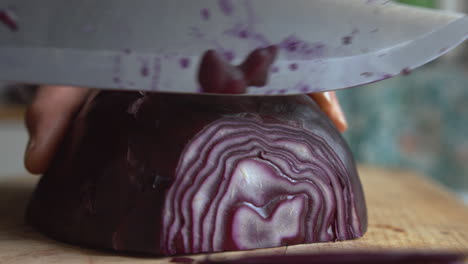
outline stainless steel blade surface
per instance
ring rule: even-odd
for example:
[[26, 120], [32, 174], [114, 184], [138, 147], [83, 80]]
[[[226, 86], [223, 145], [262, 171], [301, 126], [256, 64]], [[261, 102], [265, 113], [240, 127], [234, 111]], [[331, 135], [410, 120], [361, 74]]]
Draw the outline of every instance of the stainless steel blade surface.
[[333, 90], [356, 86], [389, 78], [400, 73], [406, 73], [442, 55], [468, 38], [468, 19], [466, 15], [403, 6], [387, 0], [128, 0], [75, 0], [71, 1], [55, 0], [0, 0], [0, 80], [38, 84], [59, 84], [112, 89], [141, 90], [184, 93], [197, 93], [201, 91], [196, 78], [201, 55], [210, 48], [220, 52], [234, 64], [239, 63], [254, 49], [270, 45], [279, 45], [279, 56], [272, 69], [268, 85], [261, 88], [250, 87], [247, 94], [292, 94]]

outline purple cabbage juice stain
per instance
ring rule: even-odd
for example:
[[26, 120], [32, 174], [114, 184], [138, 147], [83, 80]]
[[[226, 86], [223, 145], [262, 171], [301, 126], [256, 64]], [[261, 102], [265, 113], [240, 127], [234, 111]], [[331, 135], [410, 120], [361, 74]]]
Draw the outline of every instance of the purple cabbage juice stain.
[[249, 32], [246, 30], [242, 30], [240, 31], [238, 36], [241, 38], [245, 39], [249, 37]]
[[[373, 73], [373, 77], [374, 76], [376, 77], [374, 78], [369, 81], [365, 82], [366, 86], [367, 85], [379, 82], [393, 77], [394, 75], [387, 73]], [[356, 87], [356, 85], [348, 85], [348, 88], [352, 87]], [[362, 85], [361, 83], [360, 85]]]
[[272, 72], [270, 73], [279, 73], [279, 71], [280, 71], [278, 66], [273, 66], [270, 71]]
[[227, 35], [238, 38], [245, 39], [249, 38], [252, 35], [248, 28], [244, 25], [240, 24], [237, 24], [232, 27], [233, 28], [228, 29], [223, 33], [226, 35]]
[[239, 24], [237, 24], [223, 32], [223, 34], [234, 37], [235, 38], [249, 40], [253, 40], [258, 43], [254, 47], [262, 46], [264, 47], [272, 45], [271, 43], [266, 36], [262, 34], [257, 32], [253, 29], [245, 25]]
[[291, 71], [295, 71], [299, 69], [299, 65], [297, 63], [293, 63], [289, 65], [289, 68]]
[[352, 44], [353, 38], [352, 36], [346, 36], [342, 38], [342, 41], [343, 45], [348, 45]]
[[189, 58], [181, 58], [179, 61], [180, 67], [184, 69], [185, 69], [189, 68], [191, 63]]
[[317, 59], [322, 57], [325, 55], [326, 47], [323, 43], [319, 42], [313, 43], [308, 43], [293, 35], [291, 35], [280, 42], [279, 47], [280, 49], [284, 50], [289, 58], [313, 59]]
[[234, 6], [232, 0], [218, 0], [218, 4], [220, 9], [222, 12], [223, 13], [228, 16], [232, 15], [234, 12]]
[[[252, 41], [251, 45], [252, 49], [260, 47], [265, 47], [270, 46], [275, 44], [266, 37], [263, 33], [259, 32], [254, 28], [257, 23], [258, 25], [257, 16], [253, 7], [250, 0], [243, 0], [242, 2], [245, 9], [247, 13], [247, 18], [241, 23], [239, 22], [232, 27], [224, 31], [223, 34], [237, 38]], [[234, 2], [232, 1], [226, 1], [224, 5], [226, 7], [228, 4]], [[221, 3], [223, 1], [217, 0]], [[237, 1], [241, 3], [241, 0]]]
[[379, 76], [378, 78], [372, 81], [365, 83], [367, 84], [371, 84], [379, 82], [390, 78], [394, 76], [393, 75], [386, 73], [378, 73], [380, 74], [375, 74]]
[[122, 80], [122, 60], [121, 55], [116, 55], [114, 58], [113, 67], [112, 72], [114, 77], [113, 80], [115, 84], [121, 84]]
[[203, 8], [202, 10], [201, 8], [200, 14], [202, 18], [202, 19], [206, 21], [210, 19], [211, 15], [211, 13], [209, 9], [207, 8]]
[[227, 61], [231, 62], [235, 59], [235, 55], [233, 51], [225, 51], [224, 53], [224, 57]]
[[303, 42], [294, 37], [290, 37], [290, 38], [285, 39], [282, 44], [282, 47], [288, 51], [291, 52], [295, 52], [299, 50], [304, 44]]
[[411, 74], [412, 73], [412, 69], [408, 67], [407, 67], [405, 68], [401, 71], [401, 73], [402, 75], [407, 76]]
[[142, 65], [140, 69], [140, 72], [141, 76], [146, 77], [150, 76], [149, 75], [149, 70], [148, 61], [146, 60], [142, 60]]
[[310, 86], [305, 84], [306, 85], [302, 85], [302, 87], [300, 89], [301, 92], [304, 93], [309, 93], [311, 90]]
[[383, 80], [388, 79], [393, 77], [393, 75], [389, 74], [383, 74], [381, 78], [383, 78], [380, 80]]
[[149, 75], [149, 68], [147, 66], [143, 66], [140, 71], [141, 75], [141, 76], [146, 77]]
[[312, 91], [312, 87], [308, 84], [304, 82], [301, 81], [296, 84], [291, 88], [287, 89], [290, 90], [295, 90], [299, 91], [299, 92], [304, 94], [305, 93], [310, 93]]
[[342, 39], [342, 44], [344, 45], [348, 45], [352, 44], [353, 41], [355, 36], [360, 33], [360, 29], [358, 28], [354, 28], [351, 33], [350, 35], [346, 36], [345, 35]]
[[370, 78], [371, 77], [374, 75], [372, 72], [364, 72], [360, 74], [362, 75], [361, 76]]
[[17, 23], [17, 18], [15, 14], [12, 10], [8, 9], [0, 9], [0, 23], [4, 24], [4, 25], [12, 31], [15, 32], [19, 30], [19, 27]]

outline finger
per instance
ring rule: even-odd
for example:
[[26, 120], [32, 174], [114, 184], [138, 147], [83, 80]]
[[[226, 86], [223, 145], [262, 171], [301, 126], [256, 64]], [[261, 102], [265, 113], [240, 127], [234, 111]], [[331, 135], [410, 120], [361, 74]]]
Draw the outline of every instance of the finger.
[[26, 115], [26, 126], [28, 130], [30, 138], [25, 154], [25, 166], [28, 171], [34, 174], [39, 174], [44, 173], [51, 161], [68, 127], [73, 116], [83, 103], [90, 89], [62, 86], [44, 86], [39, 88], [36, 98], [28, 109]]
[[342, 109], [340, 105], [337, 97], [335, 92], [326, 92], [322, 93], [315, 93], [310, 95], [315, 101], [326, 115], [328, 116], [338, 129], [341, 133], [348, 129], [348, 124], [346, 118]]

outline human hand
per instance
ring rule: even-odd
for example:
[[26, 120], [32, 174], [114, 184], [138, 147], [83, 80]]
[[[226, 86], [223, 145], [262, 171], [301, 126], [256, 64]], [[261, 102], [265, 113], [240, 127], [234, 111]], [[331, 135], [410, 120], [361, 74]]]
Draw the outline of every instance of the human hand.
[[84, 102], [91, 89], [65, 86], [41, 86], [38, 90], [37, 94], [33, 102], [29, 107], [26, 113], [25, 121], [29, 134], [29, 141], [25, 153], [24, 163], [27, 170], [34, 174], [41, 174], [45, 172], [54, 156], [74, 116]]

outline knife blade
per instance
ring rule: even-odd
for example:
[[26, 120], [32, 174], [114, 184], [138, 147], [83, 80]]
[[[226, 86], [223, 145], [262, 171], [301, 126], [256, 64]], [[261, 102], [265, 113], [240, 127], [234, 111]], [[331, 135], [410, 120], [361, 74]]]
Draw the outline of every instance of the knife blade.
[[295, 94], [328, 91], [352, 87], [383, 80], [402, 73], [406, 73], [448, 52], [468, 38], [468, 17], [464, 14], [456, 14], [427, 9], [415, 8], [383, 0], [201, 0], [194, 1], [180, 0], [92, 0], [72, 1], [50, 0], [0, 0], [0, 63], [0, 80], [34, 84], [57, 84], [109, 89], [152, 91], [179, 93], [199, 93], [201, 88], [197, 81], [198, 68], [203, 53], [209, 50], [215, 50], [233, 64], [239, 64], [254, 49], [275, 44], [278, 48], [277, 59], [271, 69], [268, 85], [264, 87], [250, 87], [246, 95]]

